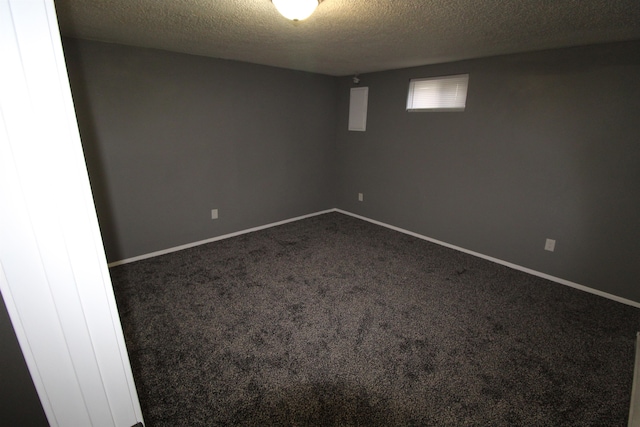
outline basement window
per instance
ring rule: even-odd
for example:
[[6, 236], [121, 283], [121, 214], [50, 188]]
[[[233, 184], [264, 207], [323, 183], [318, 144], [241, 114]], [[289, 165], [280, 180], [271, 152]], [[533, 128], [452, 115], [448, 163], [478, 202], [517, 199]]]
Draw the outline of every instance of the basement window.
[[455, 75], [431, 78], [413, 79], [410, 82], [409, 91], [407, 101], [407, 111], [411, 112], [434, 111], [445, 111], [452, 112], [465, 110], [469, 74]]

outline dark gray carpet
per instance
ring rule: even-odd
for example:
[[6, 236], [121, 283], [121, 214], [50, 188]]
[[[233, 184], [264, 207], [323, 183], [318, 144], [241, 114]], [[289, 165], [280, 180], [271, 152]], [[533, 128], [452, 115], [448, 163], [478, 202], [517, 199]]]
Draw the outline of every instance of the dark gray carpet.
[[112, 269], [111, 275], [147, 427], [240, 425], [255, 426], [625, 426], [629, 408], [636, 331], [640, 329], [640, 310], [463, 254], [338, 213], [332, 213]]

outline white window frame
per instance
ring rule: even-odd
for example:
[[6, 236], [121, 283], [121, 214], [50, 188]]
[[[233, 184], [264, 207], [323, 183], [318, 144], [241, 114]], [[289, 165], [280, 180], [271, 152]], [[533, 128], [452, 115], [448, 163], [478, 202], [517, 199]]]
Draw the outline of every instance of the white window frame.
[[468, 86], [469, 74], [454, 75], [414, 79], [410, 81], [406, 107], [408, 112], [460, 112], [465, 111]]

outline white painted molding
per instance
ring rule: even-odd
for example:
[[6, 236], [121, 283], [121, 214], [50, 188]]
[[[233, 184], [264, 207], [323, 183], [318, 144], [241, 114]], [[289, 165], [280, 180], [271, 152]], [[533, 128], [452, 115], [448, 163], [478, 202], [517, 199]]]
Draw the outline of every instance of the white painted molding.
[[116, 307], [81, 145], [54, 7], [53, 0], [0, 0], [0, 110], [0, 262], [0, 288], [18, 340], [50, 426], [78, 426], [109, 427], [131, 426], [143, 420]]
[[334, 209], [334, 211], [341, 213], [381, 226], [424, 240], [477, 257], [517, 270], [536, 276], [567, 286], [612, 300], [638, 308], [640, 308], [640, 303], [582, 285], [560, 278], [515, 264], [489, 256], [457, 246], [438, 240], [407, 230], [340, 209]]
[[316, 216], [336, 211], [335, 209], [330, 209], [296, 217], [247, 229], [219, 236], [182, 245], [133, 257], [109, 263], [109, 267], [113, 267], [159, 256], [186, 249], [217, 241], [226, 239], [253, 232], [297, 221]]

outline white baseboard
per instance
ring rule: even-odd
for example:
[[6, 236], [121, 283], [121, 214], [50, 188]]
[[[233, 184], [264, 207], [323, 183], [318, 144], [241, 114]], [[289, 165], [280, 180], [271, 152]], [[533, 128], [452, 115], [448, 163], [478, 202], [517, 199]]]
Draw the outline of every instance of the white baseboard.
[[332, 212], [338, 212], [347, 215], [430, 242], [474, 256], [517, 270], [555, 282], [564, 285], [618, 302], [638, 308], [640, 308], [640, 303], [569, 281], [489, 256], [441, 241], [407, 230], [388, 224], [340, 209], [334, 208], [260, 226], [247, 229], [232, 233], [211, 238], [178, 246], [110, 263], [107, 266], [112, 267], [150, 258], [190, 248], [204, 244], [226, 239], [249, 233]]
[[552, 281], [564, 285], [628, 305], [638, 308], [640, 308], [640, 303], [582, 285], [521, 266], [457, 246], [421, 235], [417, 233], [394, 226], [340, 209], [334, 209], [333, 211], [341, 213], [412, 236], [424, 240], [493, 262], [501, 265]]
[[324, 214], [337, 211], [334, 209], [330, 209], [272, 223], [247, 229], [219, 236], [178, 246], [121, 260], [112, 262], [108, 264], [108, 267], [113, 267], [138, 261], [194, 247], [205, 244], [230, 238], [249, 233], [289, 223]]

